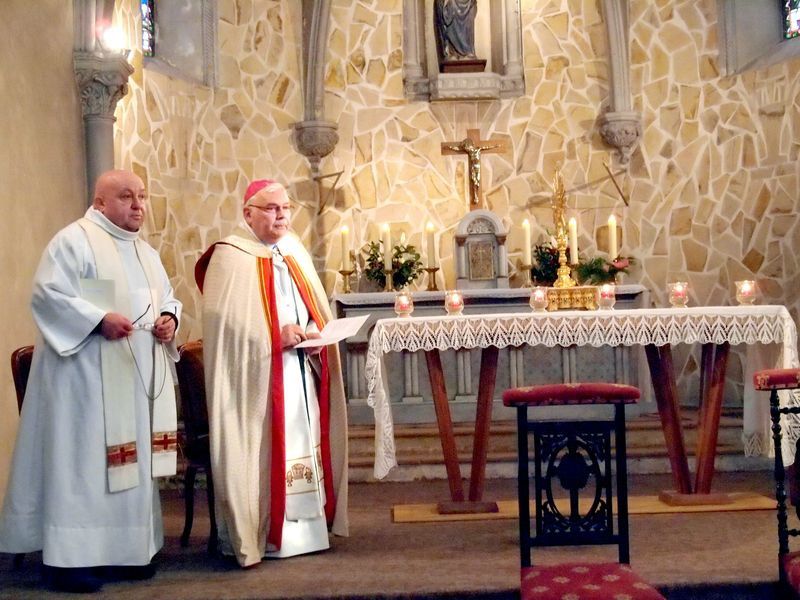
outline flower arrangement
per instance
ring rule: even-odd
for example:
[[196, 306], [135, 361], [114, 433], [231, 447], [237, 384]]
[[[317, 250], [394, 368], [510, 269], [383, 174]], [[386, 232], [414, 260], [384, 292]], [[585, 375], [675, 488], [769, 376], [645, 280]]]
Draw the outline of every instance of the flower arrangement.
[[[394, 246], [392, 258], [392, 288], [400, 289], [412, 283], [422, 274], [423, 268], [420, 254], [413, 245], [407, 245], [402, 242]], [[365, 260], [364, 273], [366, 278], [377, 283], [381, 288], [385, 287], [386, 279], [382, 246], [382, 242], [370, 242], [361, 249]]]
[[584, 262], [580, 262], [577, 267], [575, 272], [578, 282], [583, 285], [599, 285], [605, 283], [613, 283], [616, 279], [617, 274], [622, 273], [627, 274], [629, 266], [634, 263], [634, 259], [627, 257], [619, 257], [613, 261], [608, 261], [601, 257], [597, 257]]
[[[584, 285], [599, 285], [605, 283], [613, 283], [619, 273], [628, 273], [628, 268], [634, 263], [634, 259], [630, 257], [619, 257], [613, 261], [609, 261], [601, 257], [597, 257], [579, 262], [578, 266], [574, 266], [573, 273], [579, 284]], [[531, 270], [531, 274], [534, 284], [550, 286], [557, 280], [558, 258], [558, 250], [552, 242], [546, 242], [533, 247], [534, 264]]]

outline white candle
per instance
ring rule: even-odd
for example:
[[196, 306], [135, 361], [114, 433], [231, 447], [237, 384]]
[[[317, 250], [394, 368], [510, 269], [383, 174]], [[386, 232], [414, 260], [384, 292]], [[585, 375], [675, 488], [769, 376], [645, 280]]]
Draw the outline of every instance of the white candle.
[[524, 265], [532, 265], [531, 244], [531, 229], [529, 220], [525, 219], [522, 224], [524, 234], [523, 249], [523, 261]]
[[341, 241], [342, 263], [342, 271], [347, 271], [351, 270], [350, 254], [349, 241], [349, 228], [346, 226], [342, 226], [341, 231]]
[[436, 259], [434, 235], [434, 228], [433, 223], [429, 221], [426, 226], [426, 240], [427, 262], [428, 268], [434, 268], [436, 265]]
[[382, 239], [384, 248], [384, 270], [388, 270], [392, 269], [392, 258], [393, 254], [391, 244], [391, 234], [389, 224], [384, 224], [382, 227]]
[[570, 264], [578, 264], [578, 248], [577, 225], [576, 219], [574, 217], [569, 219], [568, 225], [569, 235], [570, 257]]
[[617, 232], [617, 224], [616, 217], [612, 214], [608, 220], [609, 255], [609, 259], [612, 261], [618, 257]]

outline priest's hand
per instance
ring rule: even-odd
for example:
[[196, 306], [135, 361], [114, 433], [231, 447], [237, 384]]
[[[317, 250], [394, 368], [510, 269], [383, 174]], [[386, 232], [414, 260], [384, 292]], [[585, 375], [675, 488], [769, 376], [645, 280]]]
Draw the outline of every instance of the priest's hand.
[[133, 325], [130, 319], [123, 315], [118, 313], [110, 312], [105, 315], [102, 320], [100, 326], [100, 333], [108, 340], [117, 340], [129, 336], [133, 331]]
[[162, 315], [154, 322], [153, 334], [160, 343], [169, 343], [174, 338], [175, 330], [175, 321], [173, 317], [169, 315]]
[[[307, 355], [312, 356], [319, 354], [325, 346], [313, 346], [311, 347], [303, 348], [303, 349]], [[317, 339], [321, 337], [319, 333], [315, 331], [306, 332], [307, 339]]]
[[303, 329], [297, 324], [287, 324], [281, 330], [281, 345], [282, 349], [292, 348], [297, 344], [306, 339], [307, 336]]

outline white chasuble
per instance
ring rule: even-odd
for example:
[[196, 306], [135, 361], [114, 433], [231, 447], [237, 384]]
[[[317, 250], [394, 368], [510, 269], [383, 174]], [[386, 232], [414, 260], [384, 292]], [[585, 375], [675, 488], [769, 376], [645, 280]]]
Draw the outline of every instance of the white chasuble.
[[[271, 375], [274, 367], [271, 319], [275, 318], [279, 326], [294, 322], [309, 331], [315, 328], [306, 305], [284, 263], [243, 224], [235, 233], [209, 249], [198, 263], [195, 276], [203, 293], [204, 358], [217, 522], [221, 552], [234, 555], [242, 567], [254, 564], [266, 557], [284, 557], [328, 548], [328, 527], [336, 535], [347, 535], [347, 434], [346, 409], [337, 347], [328, 347], [327, 364], [330, 393], [326, 416], [320, 414], [320, 357], [301, 360], [296, 350], [281, 351], [280, 364], [284, 376], [278, 381]], [[294, 235], [288, 233], [279, 243], [281, 254], [297, 263], [316, 303], [327, 320], [331, 318], [326, 295], [309, 256]], [[259, 271], [260, 260], [271, 265], [269, 283], [274, 282], [274, 306], [265, 298]], [[282, 431], [275, 431], [276, 404], [272, 398], [282, 396]], [[273, 469], [273, 448], [282, 442], [283, 463]], [[322, 467], [326, 433], [329, 441], [330, 474]], [[279, 540], [280, 550], [275, 543], [269, 548], [267, 538]], [[271, 512], [277, 498], [280, 512]], [[321, 427], [323, 420], [328, 424], [324, 432]], [[324, 485], [333, 493], [325, 494]]]
[[[76, 221], [54, 236], [42, 257], [35, 277], [32, 304], [33, 315], [39, 331], [13, 457], [11, 472], [0, 520], [0, 551], [18, 553], [42, 550], [44, 564], [60, 567], [147, 564], [163, 543], [160, 503], [152, 465], [151, 399], [155, 388], [175, 386], [169, 371], [154, 365], [154, 339], [150, 330], [139, 329], [122, 341], [135, 361], [132, 402], [133, 433], [137, 456], [135, 486], [115, 492], [109, 492], [104, 396], [101, 374], [101, 346], [104, 338], [94, 331], [107, 311], [86, 298], [87, 281], [98, 278], [97, 264], [85, 232]], [[137, 235], [121, 230], [92, 208], [85, 216], [112, 236], [124, 273], [130, 319], [151, 324], [162, 311], [180, 316], [180, 308], [155, 250], [141, 242], [133, 243]], [[152, 288], [161, 288], [158, 306], [153, 306]]]

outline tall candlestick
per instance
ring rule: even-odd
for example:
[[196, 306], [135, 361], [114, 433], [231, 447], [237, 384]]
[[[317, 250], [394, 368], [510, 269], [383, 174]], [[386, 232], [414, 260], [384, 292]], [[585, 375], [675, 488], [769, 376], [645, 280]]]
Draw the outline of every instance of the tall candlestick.
[[570, 264], [574, 265], [578, 263], [578, 248], [577, 225], [577, 220], [573, 217], [568, 220], [570, 255]]
[[393, 254], [391, 244], [391, 234], [389, 224], [384, 224], [382, 227], [382, 236], [384, 255], [384, 270], [392, 270], [392, 258]]
[[341, 226], [341, 238], [342, 268], [343, 271], [347, 271], [351, 269], [350, 259], [349, 236], [349, 228], [346, 226]]
[[531, 244], [531, 229], [529, 220], [525, 219], [522, 224], [524, 234], [523, 251], [523, 261], [524, 265], [532, 265]]
[[612, 214], [608, 220], [609, 253], [609, 259], [613, 261], [618, 257], [617, 232], [617, 224], [616, 217]]
[[427, 266], [433, 269], [436, 265], [436, 257], [434, 235], [434, 228], [433, 223], [429, 221], [426, 226], [426, 240], [427, 262]]

